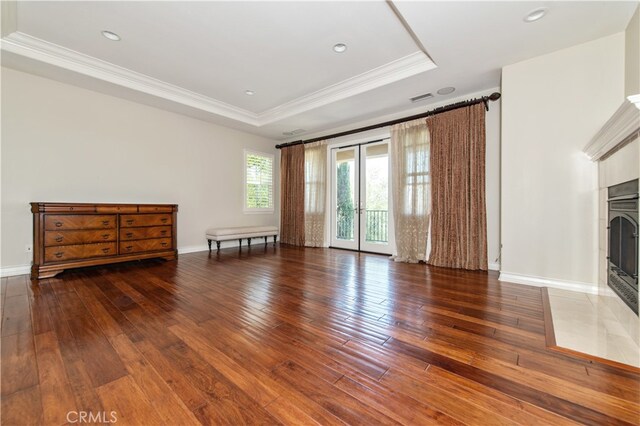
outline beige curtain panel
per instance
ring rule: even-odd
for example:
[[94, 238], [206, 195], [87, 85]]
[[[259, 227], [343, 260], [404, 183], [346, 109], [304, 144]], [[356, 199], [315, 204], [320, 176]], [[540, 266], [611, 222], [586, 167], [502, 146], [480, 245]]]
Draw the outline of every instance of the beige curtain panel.
[[298, 246], [303, 246], [305, 242], [304, 207], [305, 177], [305, 160], [304, 145], [300, 144], [282, 148], [281, 151], [280, 175], [281, 181], [281, 208], [280, 241], [282, 243]]
[[393, 206], [396, 249], [396, 253], [393, 257], [394, 261], [414, 263], [426, 260], [426, 251], [429, 226], [430, 206], [429, 160], [430, 134], [424, 119], [392, 125], [390, 147], [393, 195], [394, 199]]
[[431, 250], [428, 263], [435, 266], [473, 270], [487, 270], [486, 208], [485, 202], [485, 111], [483, 103], [435, 115], [426, 119], [431, 135], [431, 159], [430, 163], [432, 208], [431, 217]]
[[305, 245], [309, 247], [323, 247], [325, 244], [325, 226], [326, 218], [327, 178], [326, 174], [327, 164], [327, 141], [320, 141], [304, 145], [305, 149], [304, 155], [305, 163], [305, 189], [304, 196], [305, 200], [304, 219], [305, 236], [304, 237]]

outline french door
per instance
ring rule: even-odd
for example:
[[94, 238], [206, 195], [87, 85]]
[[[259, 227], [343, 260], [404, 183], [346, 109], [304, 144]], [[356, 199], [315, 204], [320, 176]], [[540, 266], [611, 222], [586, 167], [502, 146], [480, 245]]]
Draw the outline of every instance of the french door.
[[390, 238], [392, 234], [390, 177], [388, 140], [374, 142], [332, 149], [332, 164], [331, 241], [332, 247], [388, 254], [392, 252]]

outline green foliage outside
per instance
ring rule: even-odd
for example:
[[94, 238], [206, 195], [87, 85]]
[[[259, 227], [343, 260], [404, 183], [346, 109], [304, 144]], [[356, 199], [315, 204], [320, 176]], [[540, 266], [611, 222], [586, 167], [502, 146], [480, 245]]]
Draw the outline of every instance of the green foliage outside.
[[272, 159], [264, 156], [248, 154], [246, 159], [247, 163], [247, 208], [272, 208]]
[[338, 165], [337, 172], [337, 216], [338, 228], [337, 237], [341, 239], [353, 239], [353, 234], [354, 208], [352, 191], [350, 179], [351, 165], [349, 162], [343, 162]]

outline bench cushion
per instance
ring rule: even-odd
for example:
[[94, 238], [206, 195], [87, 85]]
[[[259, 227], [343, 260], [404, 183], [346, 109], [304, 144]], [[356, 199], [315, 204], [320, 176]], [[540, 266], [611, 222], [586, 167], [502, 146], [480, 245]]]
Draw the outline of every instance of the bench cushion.
[[212, 239], [219, 238], [237, 238], [242, 235], [253, 236], [263, 236], [278, 235], [278, 228], [274, 226], [248, 226], [246, 227], [215, 228], [209, 228], [206, 232], [207, 237], [212, 237]]

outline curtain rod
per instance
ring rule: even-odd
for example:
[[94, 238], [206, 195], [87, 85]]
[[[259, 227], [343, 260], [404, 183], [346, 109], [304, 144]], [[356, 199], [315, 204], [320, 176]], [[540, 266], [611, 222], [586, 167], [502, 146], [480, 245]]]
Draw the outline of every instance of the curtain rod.
[[438, 107], [432, 110], [419, 114], [368, 126], [363, 127], [351, 130], [319, 137], [306, 140], [301, 140], [280, 144], [274, 146], [278, 149], [299, 144], [303, 144], [350, 135], [397, 124], [404, 122], [427, 117], [433, 115], [480, 103], [484, 103], [486, 110], [489, 110], [488, 102], [498, 100], [501, 96], [499, 92], [495, 92], [490, 95], [472, 99]]

